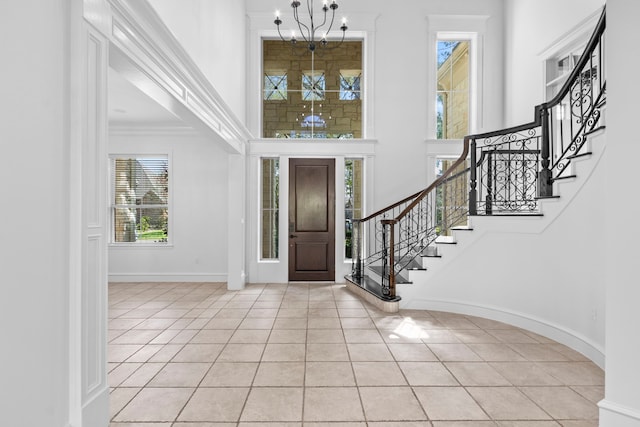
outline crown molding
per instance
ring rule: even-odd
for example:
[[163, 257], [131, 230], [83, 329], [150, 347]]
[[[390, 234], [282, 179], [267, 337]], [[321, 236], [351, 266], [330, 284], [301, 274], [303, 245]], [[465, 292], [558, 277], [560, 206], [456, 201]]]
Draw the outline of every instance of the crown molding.
[[108, 38], [110, 42], [110, 65], [139, 88], [157, 101], [170, 108], [188, 124], [207, 135], [214, 135], [223, 142], [227, 151], [233, 153], [244, 153], [246, 141], [253, 137], [242, 121], [240, 121], [171, 32], [147, 0], [84, 0], [92, 5], [91, 10], [95, 13], [85, 13], [85, 19]]
[[194, 129], [188, 126], [170, 125], [150, 123], [117, 123], [112, 122], [109, 126], [109, 135], [114, 136], [171, 136], [194, 137], [202, 135]]

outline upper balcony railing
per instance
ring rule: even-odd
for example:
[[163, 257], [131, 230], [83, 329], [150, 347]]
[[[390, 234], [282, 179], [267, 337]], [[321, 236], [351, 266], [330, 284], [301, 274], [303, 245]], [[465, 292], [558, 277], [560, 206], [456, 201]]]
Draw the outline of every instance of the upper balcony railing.
[[606, 102], [605, 42], [606, 10], [603, 10], [601, 17], [581, 57], [556, 96], [549, 101], [535, 107], [534, 122], [492, 132], [466, 136], [461, 156], [438, 178], [429, 187], [367, 217], [353, 220], [353, 256], [352, 279], [358, 283], [370, 271], [381, 276], [380, 297], [387, 299], [396, 299], [395, 284], [404, 279], [401, 274], [415, 266], [415, 258], [424, 253], [438, 237], [448, 235], [451, 229], [466, 225], [468, 215], [518, 215], [539, 213], [538, 199], [553, 197], [553, 182], [570, 176], [570, 165], [573, 158], [583, 154], [582, 150], [589, 135], [600, 126], [601, 111]]

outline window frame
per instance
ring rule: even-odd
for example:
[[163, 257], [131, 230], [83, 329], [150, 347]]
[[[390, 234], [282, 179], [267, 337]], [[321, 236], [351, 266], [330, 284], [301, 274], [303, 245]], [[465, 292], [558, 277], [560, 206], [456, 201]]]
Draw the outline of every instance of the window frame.
[[[108, 203], [109, 209], [109, 246], [116, 248], [169, 248], [173, 246], [175, 240], [173, 222], [173, 181], [172, 158], [171, 153], [155, 153], [116, 153], [108, 155], [108, 167], [109, 199]], [[115, 239], [115, 211], [116, 206], [120, 206], [115, 203], [115, 184], [114, 180], [115, 176], [114, 168], [116, 159], [162, 159], [167, 161], [168, 181], [167, 185], [168, 189], [166, 208], [167, 210], [167, 224], [168, 232], [166, 241], [162, 242], [156, 241], [144, 242], [140, 241], [132, 242], [117, 242]]]
[[488, 15], [426, 15], [429, 27], [427, 50], [427, 62], [428, 66], [427, 75], [428, 81], [427, 86], [428, 92], [426, 129], [427, 141], [461, 141], [459, 140], [440, 140], [436, 139], [437, 123], [436, 100], [437, 86], [437, 39], [444, 40], [449, 39], [470, 41], [469, 53], [470, 55], [469, 134], [479, 133], [484, 125], [484, 111], [479, 107], [483, 104], [484, 64], [484, 39], [488, 29]]

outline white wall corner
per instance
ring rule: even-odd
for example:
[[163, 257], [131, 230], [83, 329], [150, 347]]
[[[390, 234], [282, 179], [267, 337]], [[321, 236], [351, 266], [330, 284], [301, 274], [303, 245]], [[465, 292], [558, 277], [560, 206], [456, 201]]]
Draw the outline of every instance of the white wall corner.
[[624, 406], [607, 399], [604, 399], [598, 403], [600, 409], [599, 420], [599, 427], [636, 427], [640, 426], [640, 410]]

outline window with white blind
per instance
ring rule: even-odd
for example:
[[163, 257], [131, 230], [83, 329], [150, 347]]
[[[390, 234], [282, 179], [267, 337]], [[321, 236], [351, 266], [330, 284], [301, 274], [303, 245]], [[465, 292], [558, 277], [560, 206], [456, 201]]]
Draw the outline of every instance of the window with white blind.
[[111, 206], [112, 244], [167, 244], [169, 240], [169, 161], [167, 156], [146, 156], [115, 156], [111, 158]]

